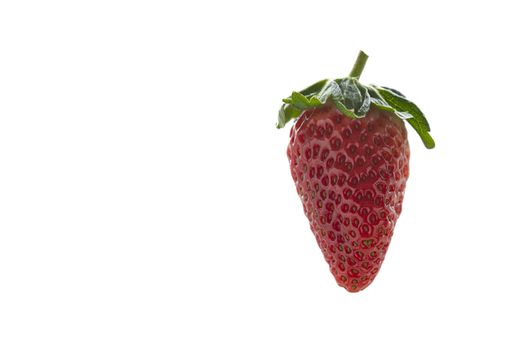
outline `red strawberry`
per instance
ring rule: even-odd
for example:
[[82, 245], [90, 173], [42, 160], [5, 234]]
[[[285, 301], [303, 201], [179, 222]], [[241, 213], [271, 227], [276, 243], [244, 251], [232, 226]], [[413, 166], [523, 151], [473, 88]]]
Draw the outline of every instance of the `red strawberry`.
[[401, 212], [405, 187], [409, 172], [409, 159], [410, 153], [406, 130], [403, 120], [407, 120], [417, 131], [428, 148], [434, 148], [434, 142], [428, 133], [430, 129], [424, 116], [417, 106], [395, 90], [381, 87], [364, 85], [357, 81], [368, 57], [361, 52], [349, 78], [321, 81], [298, 93], [294, 92], [285, 102], [280, 112], [278, 127], [283, 127], [289, 120], [298, 118], [290, 133], [290, 142], [287, 150], [292, 176], [312, 230], [338, 284], [351, 292], [363, 290], [375, 279], [387, 252], [396, 222]]

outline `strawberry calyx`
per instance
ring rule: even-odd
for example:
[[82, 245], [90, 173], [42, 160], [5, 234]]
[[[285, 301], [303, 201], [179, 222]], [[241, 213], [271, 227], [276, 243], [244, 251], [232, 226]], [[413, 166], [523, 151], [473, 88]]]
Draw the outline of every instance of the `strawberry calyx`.
[[283, 104], [279, 112], [277, 128], [282, 128], [290, 121], [299, 117], [304, 110], [320, 107], [327, 104], [332, 104], [344, 115], [352, 119], [364, 118], [372, 106], [391, 113], [410, 124], [421, 138], [426, 148], [430, 149], [435, 147], [435, 143], [430, 134], [430, 126], [422, 111], [401, 93], [395, 89], [374, 85], [365, 85], [358, 81], [368, 57], [364, 52], [360, 51], [351, 73], [347, 78], [321, 80], [299, 92], [295, 91], [288, 97], [283, 99]]

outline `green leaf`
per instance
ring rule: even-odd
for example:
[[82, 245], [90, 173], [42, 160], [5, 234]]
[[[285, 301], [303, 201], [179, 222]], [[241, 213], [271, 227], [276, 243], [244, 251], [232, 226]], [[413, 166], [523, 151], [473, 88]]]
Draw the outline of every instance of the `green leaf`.
[[374, 105], [384, 110], [392, 111], [400, 118], [407, 121], [417, 132], [421, 138], [425, 146], [430, 149], [435, 147], [435, 142], [429, 133], [430, 131], [430, 126], [422, 111], [412, 102], [407, 99], [401, 93], [396, 90], [388, 88], [375, 86], [371, 86], [377, 96], [374, 101]]
[[286, 104], [292, 105], [296, 108], [302, 110], [313, 108], [320, 106], [325, 103], [330, 94], [331, 91], [329, 90], [332, 86], [332, 81], [327, 80], [323, 80], [305, 89], [300, 92], [292, 92], [291, 96], [282, 100]]
[[344, 115], [353, 119], [357, 119], [358, 117], [353, 111], [353, 110], [346, 107], [344, 103], [340, 101], [336, 101], [335, 104], [337, 109]]
[[284, 104], [279, 111], [278, 120], [276, 127], [279, 128], [283, 128], [289, 121], [298, 117], [302, 112], [302, 110], [298, 109], [292, 105], [286, 104]]
[[300, 93], [306, 96], [316, 94], [325, 86], [328, 81], [328, 79], [324, 79], [310, 86], [305, 89], [301, 90]]
[[319, 99], [323, 104], [327, 102], [329, 98], [332, 98], [332, 100], [337, 101], [341, 99], [342, 99], [342, 92], [338, 84], [334, 81], [330, 80], [331, 81], [327, 81], [325, 85], [321, 91], [319, 92], [318, 97]]
[[384, 86], [381, 88], [389, 90], [394, 93], [404, 98], [405, 98], [405, 95], [400, 92], [399, 91], [392, 88], [389, 88]]
[[426, 148], [431, 149], [435, 147], [435, 142], [431, 136], [428, 132], [430, 130], [424, 131], [423, 126], [418, 119], [419, 118], [409, 118], [411, 119], [407, 119], [407, 122], [414, 128], [421, 138]]
[[283, 105], [280, 110], [277, 127], [282, 128], [287, 122], [298, 117], [302, 111], [324, 105], [331, 102], [346, 116], [352, 118], [360, 118], [365, 116], [369, 109], [371, 102], [370, 95], [367, 88], [361, 84], [354, 77], [334, 80], [322, 80], [299, 92], [295, 91], [288, 97], [283, 99]]
[[430, 132], [430, 127], [422, 111], [412, 102], [408, 100], [400, 93], [395, 90], [383, 87], [375, 87], [386, 102], [396, 109], [396, 111], [403, 112], [407, 112], [413, 116], [414, 118], [418, 118], [420, 124], [423, 124], [425, 130]]
[[376, 107], [382, 110], [391, 112], [395, 112], [395, 109], [393, 108], [389, 105], [383, 99], [379, 98], [371, 97], [371, 103]]
[[372, 85], [367, 86], [360, 83], [358, 78], [366, 61], [367, 55], [361, 52], [352, 73], [349, 77], [331, 80], [327, 79], [321, 80], [302, 90], [293, 92], [290, 96], [282, 100], [283, 104], [279, 110], [277, 128], [283, 128], [288, 122], [299, 117], [303, 111], [331, 104], [337, 108], [341, 113], [352, 119], [365, 117], [371, 106], [389, 112], [410, 124], [419, 135], [427, 148], [435, 148], [435, 143], [430, 134], [430, 126], [425, 116], [418, 106], [409, 100], [400, 92], [391, 88]]
[[312, 107], [311, 102], [309, 99], [300, 93], [296, 92], [292, 92], [291, 99], [291, 104], [292, 104], [297, 108], [303, 110]]
[[382, 110], [391, 112], [395, 112], [395, 109], [388, 104], [379, 94], [373, 87], [369, 87], [370, 100], [373, 105], [378, 108]]
[[371, 102], [371, 97], [367, 87], [361, 84], [356, 80], [355, 82], [356, 82], [358, 88], [361, 93], [362, 97], [362, 104], [358, 109], [356, 113], [360, 116], [365, 116], [368, 112], [370, 108]]
[[370, 106], [370, 97], [366, 88], [362, 85], [354, 78], [344, 78], [335, 80], [332, 84], [332, 92], [330, 96], [338, 110], [346, 116], [354, 119], [364, 117], [369, 110]]
[[353, 110], [357, 110], [362, 103], [362, 96], [355, 82], [355, 79], [348, 79], [347, 78], [339, 80], [339, 85], [343, 93], [343, 102], [346, 107]]

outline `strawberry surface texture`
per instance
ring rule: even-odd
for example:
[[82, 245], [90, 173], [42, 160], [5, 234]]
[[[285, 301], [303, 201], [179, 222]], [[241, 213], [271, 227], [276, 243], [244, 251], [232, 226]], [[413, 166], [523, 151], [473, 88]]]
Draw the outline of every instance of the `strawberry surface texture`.
[[368, 57], [364, 52], [360, 52], [349, 76], [345, 78], [322, 80], [283, 99], [283, 104], [279, 112], [277, 128], [282, 128], [289, 122], [293, 121], [287, 153], [292, 177], [314, 236], [338, 285], [351, 292], [358, 292], [366, 288], [374, 281], [383, 263], [391, 241], [396, 223], [401, 213], [406, 185], [409, 174], [410, 151], [405, 123], [409, 124], [418, 134], [427, 149], [435, 148], [435, 142], [431, 136], [429, 123], [421, 110], [397, 90], [383, 86], [362, 84], [359, 79]]
[[376, 108], [371, 108], [364, 118], [351, 120], [331, 105], [321, 108], [304, 111], [292, 128], [287, 152], [290, 163], [291, 173], [315, 238], [338, 284], [351, 292], [357, 292], [365, 288], [374, 280], [386, 255], [396, 222], [401, 212], [405, 186], [408, 176], [410, 154], [406, 128], [402, 120]]

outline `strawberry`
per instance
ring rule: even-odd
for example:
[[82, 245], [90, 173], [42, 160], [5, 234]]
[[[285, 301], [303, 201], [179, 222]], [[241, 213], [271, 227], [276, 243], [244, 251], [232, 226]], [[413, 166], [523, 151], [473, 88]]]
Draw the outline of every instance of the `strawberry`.
[[410, 151], [404, 121], [408, 122], [417, 132], [427, 148], [434, 148], [434, 142], [429, 133], [430, 127], [421, 110], [397, 90], [373, 85], [364, 85], [358, 81], [368, 56], [361, 51], [349, 78], [321, 81], [284, 99], [279, 115], [277, 127], [281, 128], [292, 119], [296, 120], [290, 132], [290, 140], [287, 151], [292, 177], [311, 228], [334, 277], [339, 285], [351, 292], [358, 292], [370, 285], [380, 270], [391, 240], [396, 222], [401, 212], [405, 186], [408, 178]]

